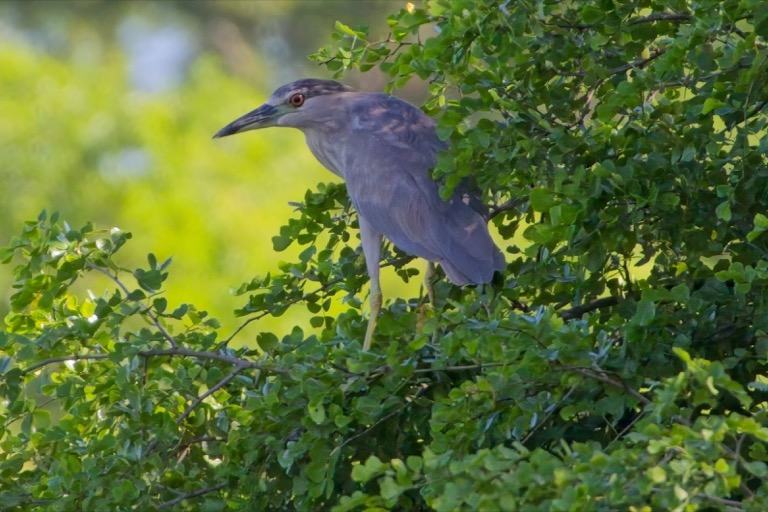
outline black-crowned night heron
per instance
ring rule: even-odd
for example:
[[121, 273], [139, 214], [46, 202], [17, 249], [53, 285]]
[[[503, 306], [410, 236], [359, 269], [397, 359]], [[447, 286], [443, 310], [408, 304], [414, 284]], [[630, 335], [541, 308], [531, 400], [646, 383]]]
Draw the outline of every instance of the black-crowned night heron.
[[358, 213], [361, 240], [370, 282], [370, 318], [362, 348], [369, 349], [382, 301], [379, 274], [382, 234], [403, 251], [439, 263], [450, 280], [457, 285], [489, 283], [495, 271], [505, 268], [504, 257], [491, 238], [484, 218], [458, 190], [448, 201], [440, 198], [437, 184], [429, 174], [436, 162], [436, 153], [445, 147], [436, 134], [434, 121], [415, 106], [388, 94], [360, 92], [333, 80], [303, 79], [279, 87], [263, 105], [222, 128], [214, 137], [222, 137], [245, 131], [275, 126], [293, 127], [303, 131], [312, 154], [327, 168], [346, 182], [348, 194]]

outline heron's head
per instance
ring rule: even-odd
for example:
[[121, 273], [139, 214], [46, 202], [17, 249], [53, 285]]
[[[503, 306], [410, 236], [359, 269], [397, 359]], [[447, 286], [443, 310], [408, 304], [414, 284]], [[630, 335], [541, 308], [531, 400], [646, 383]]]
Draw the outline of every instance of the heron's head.
[[339, 93], [352, 92], [353, 89], [333, 80], [315, 79], [302, 79], [282, 86], [273, 93], [265, 104], [231, 122], [216, 133], [213, 138], [218, 138], [246, 131], [275, 126], [288, 126], [298, 128], [309, 128], [328, 119], [332, 119], [338, 108], [338, 102], [333, 100], [338, 98]]

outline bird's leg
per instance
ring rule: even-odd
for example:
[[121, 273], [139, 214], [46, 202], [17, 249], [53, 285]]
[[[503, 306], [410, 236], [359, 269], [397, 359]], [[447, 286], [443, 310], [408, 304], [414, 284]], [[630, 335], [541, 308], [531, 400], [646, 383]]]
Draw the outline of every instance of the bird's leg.
[[429, 308], [435, 309], [435, 294], [434, 287], [435, 275], [436, 273], [434, 263], [430, 261], [427, 261], [423, 283], [424, 288], [426, 292], [429, 304], [424, 303], [422, 295], [419, 298], [416, 327], [418, 331], [421, 331], [426, 322], [428, 314]]
[[432, 261], [428, 261], [425, 273], [424, 284], [425, 288], [430, 304], [433, 308], [436, 307], [436, 299], [435, 295], [434, 284], [436, 277], [436, 272], [434, 264]]
[[372, 337], [377, 323], [382, 304], [382, 295], [379, 276], [381, 246], [382, 236], [373, 229], [362, 217], [358, 217], [360, 229], [360, 233], [366, 265], [370, 280], [369, 306], [370, 305], [369, 319], [363, 345], [363, 350], [369, 350], [372, 341]]
[[378, 280], [375, 281], [371, 280], [371, 287], [369, 300], [370, 310], [368, 323], [363, 346], [363, 350], [369, 350], [372, 341], [372, 337], [376, 327], [382, 304], [382, 294], [379, 285]]
[[[425, 274], [424, 285], [429, 301], [429, 306], [433, 311], [437, 311], [436, 295], [434, 285], [437, 280], [437, 275], [434, 262], [428, 260]], [[432, 336], [432, 344], [437, 343], [438, 339], [438, 331], [436, 330]], [[420, 314], [424, 315], [423, 310]]]

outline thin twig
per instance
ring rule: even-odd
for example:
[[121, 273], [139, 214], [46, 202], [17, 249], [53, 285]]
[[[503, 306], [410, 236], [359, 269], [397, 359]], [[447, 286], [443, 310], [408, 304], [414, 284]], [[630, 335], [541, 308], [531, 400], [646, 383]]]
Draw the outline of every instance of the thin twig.
[[634, 426], [637, 422], [645, 416], [645, 411], [640, 413], [636, 414], [634, 418], [620, 431], [616, 435], [605, 447], [606, 451], [610, 447], [620, 439], [624, 437]]
[[331, 452], [331, 456], [338, 451], [353, 441], [365, 435], [382, 423], [402, 412], [408, 407], [420, 396], [429, 389], [430, 386], [423, 382], [411, 398], [405, 397], [407, 403], [406, 403], [381, 417], [368, 427], [362, 431], [346, 439]]
[[208, 397], [226, 385], [249, 366], [248, 364], [243, 364], [238, 366], [215, 385], [191, 402], [180, 416], [176, 420], [177, 425], [180, 425], [194, 410], [198, 406]]
[[71, 355], [55, 357], [46, 359], [37, 363], [33, 364], [21, 371], [21, 376], [26, 375], [38, 369], [51, 364], [62, 362], [84, 360], [102, 360], [108, 358], [109, 354], [88, 354], [84, 355], [74, 354]]
[[[539, 422], [532, 428], [529, 431], [522, 439], [520, 442], [524, 444], [528, 442], [533, 435], [545, 425], [546, 425], [553, 416], [560, 411], [560, 408], [556, 406], [553, 406], [550, 412]], [[558, 399], [558, 404], [564, 403], [577, 388], [578, 384], [571, 387], [559, 401]]]
[[[302, 295], [287, 302], [283, 306], [287, 308], [292, 306], [300, 302], [308, 300], [329, 290], [333, 286], [343, 281], [344, 277], [340, 276], [325, 283], [315, 290]], [[272, 311], [264, 310], [247, 319], [240, 325], [226, 338], [215, 348], [219, 349], [225, 346], [248, 325], [265, 317], [273, 313]]]
[[[169, 343], [173, 348], [178, 346], [174, 338], [161, 323], [158, 316], [155, 315], [151, 310], [150, 305], [142, 312], [148, 316], [152, 323]], [[131, 292], [127, 287], [116, 275], [112, 275], [108, 270], [89, 261], [86, 261], [86, 266], [103, 274], [115, 283], [128, 296]]]

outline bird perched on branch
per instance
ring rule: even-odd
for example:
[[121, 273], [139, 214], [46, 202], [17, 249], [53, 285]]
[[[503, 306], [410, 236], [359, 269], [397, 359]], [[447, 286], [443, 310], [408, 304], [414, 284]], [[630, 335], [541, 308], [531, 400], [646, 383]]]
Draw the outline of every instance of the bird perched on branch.
[[446, 147], [436, 136], [435, 121], [411, 104], [388, 94], [360, 92], [333, 80], [303, 79], [279, 87], [263, 105], [230, 123], [215, 134], [214, 138], [273, 126], [292, 127], [301, 130], [313, 155], [328, 169], [346, 182], [348, 194], [358, 213], [361, 240], [371, 287], [369, 300], [371, 312], [363, 346], [365, 350], [369, 349], [382, 301], [379, 274], [382, 234], [403, 251], [440, 264], [450, 281], [458, 285], [489, 283], [495, 272], [505, 268], [504, 256], [491, 239], [485, 218], [466, 195], [457, 191], [446, 201], [439, 196], [438, 186], [429, 173], [435, 165], [437, 152]]

